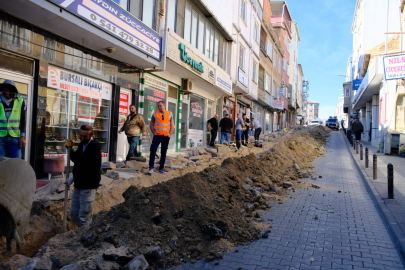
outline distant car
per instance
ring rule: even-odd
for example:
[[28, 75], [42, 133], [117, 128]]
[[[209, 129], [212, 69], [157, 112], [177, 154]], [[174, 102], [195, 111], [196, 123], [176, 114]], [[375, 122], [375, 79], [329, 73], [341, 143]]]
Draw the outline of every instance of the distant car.
[[326, 126], [332, 129], [339, 130], [339, 124], [338, 119], [334, 118], [329, 118], [326, 122]]
[[309, 126], [316, 125], [320, 125], [320, 122], [316, 120], [314, 120], [310, 122], [309, 125]]

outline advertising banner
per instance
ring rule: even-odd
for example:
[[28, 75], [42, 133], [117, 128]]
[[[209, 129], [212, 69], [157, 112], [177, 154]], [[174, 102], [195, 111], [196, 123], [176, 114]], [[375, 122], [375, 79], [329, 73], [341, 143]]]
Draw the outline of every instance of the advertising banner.
[[353, 80], [352, 85], [352, 90], [358, 90], [362, 82], [362, 80]]
[[403, 55], [399, 55], [387, 56], [383, 57], [384, 71], [385, 80], [388, 80], [401, 79], [405, 78], [405, 54], [401, 54]]
[[128, 12], [109, 0], [52, 0], [52, 2], [69, 11], [79, 17], [85, 20], [99, 28], [118, 39], [154, 58], [160, 61], [162, 40], [160, 36]]
[[203, 146], [203, 134], [204, 134], [203, 130], [189, 129], [188, 132], [188, 146], [189, 148]]
[[244, 86], [248, 87], [248, 76], [244, 71], [239, 68], [238, 69], [238, 78], [239, 82], [243, 84]]
[[228, 93], [230, 95], [232, 95], [232, 81], [226, 73], [226, 75], [224, 74], [219, 70], [218, 69], [215, 73], [216, 77], [215, 84], [217, 86]]
[[280, 100], [274, 100], [273, 103], [273, 107], [276, 109], [283, 110], [284, 108], [284, 101]]
[[49, 66], [48, 69], [48, 75], [47, 86], [53, 88], [57, 88], [59, 89], [76, 93], [94, 98], [100, 98], [108, 100], [111, 100], [112, 88], [112, 84], [108, 83], [72, 72]]
[[120, 93], [119, 108], [119, 116], [118, 129], [121, 129], [125, 122], [129, 113], [128, 109], [129, 95], [125, 93]]

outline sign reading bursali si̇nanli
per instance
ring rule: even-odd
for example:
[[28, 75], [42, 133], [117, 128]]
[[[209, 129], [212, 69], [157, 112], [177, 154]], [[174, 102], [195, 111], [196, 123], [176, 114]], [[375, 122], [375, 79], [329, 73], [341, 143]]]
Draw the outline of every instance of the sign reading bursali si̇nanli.
[[405, 78], [405, 54], [400, 55], [386, 56], [383, 59], [385, 80], [388, 80], [401, 79]]
[[160, 61], [162, 44], [162, 39], [158, 34], [148, 27], [142, 22], [110, 0], [48, 0], [67, 10], [79, 17], [87, 21], [111, 35], [150, 56]]

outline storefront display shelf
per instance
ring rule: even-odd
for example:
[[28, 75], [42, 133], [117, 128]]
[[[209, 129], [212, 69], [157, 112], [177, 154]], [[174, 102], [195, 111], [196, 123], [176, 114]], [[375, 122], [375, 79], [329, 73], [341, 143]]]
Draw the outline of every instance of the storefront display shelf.
[[63, 126], [59, 126], [45, 125], [45, 127], [50, 128], [61, 128], [66, 129], [69, 127]]

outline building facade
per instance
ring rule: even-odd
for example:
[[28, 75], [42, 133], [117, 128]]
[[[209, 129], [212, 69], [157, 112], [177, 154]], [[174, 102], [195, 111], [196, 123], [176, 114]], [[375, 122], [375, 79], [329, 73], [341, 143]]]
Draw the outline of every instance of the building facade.
[[305, 121], [308, 125], [311, 121], [315, 120], [319, 120], [319, 110], [320, 104], [317, 102], [312, 101], [308, 100], [309, 101], [306, 101], [305, 113], [304, 117], [305, 119]]
[[287, 94], [289, 110], [291, 111], [290, 125], [293, 126], [295, 125], [297, 116], [298, 115], [298, 111], [302, 105], [301, 105], [299, 98], [301, 95], [301, 91], [299, 87], [300, 82], [299, 81], [299, 74], [298, 53], [298, 49], [300, 38], [298, 28], [296, 21], [292, 21], [292, 26], [291, 28], [292, 32], [292, 36], [289, 47], [290, 55], [290, 59], [288, 67], [288, 73], [289, 79], [288, 92]]

